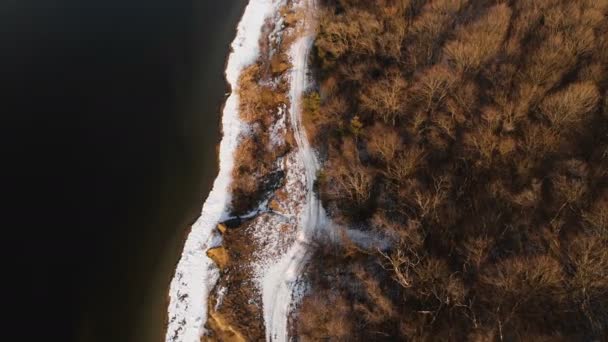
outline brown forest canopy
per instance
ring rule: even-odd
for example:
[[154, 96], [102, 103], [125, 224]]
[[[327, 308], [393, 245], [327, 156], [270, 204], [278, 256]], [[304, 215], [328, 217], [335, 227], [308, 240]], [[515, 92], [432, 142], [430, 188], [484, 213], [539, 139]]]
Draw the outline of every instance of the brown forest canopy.
[[317, 188], [333, 220], [389, 237], [394, 245], [386, 251], [345, 250], [324, 263], [327, 272], [313, 276], [314, 291], [304, 300], [298, 330], [304, 340], [455, 340], [492, 341], [584, 340], [608, 338], [608, 0], [322, 0], [315, 47], [318, 87], [304, 98], [305, 125], [325, 160]]

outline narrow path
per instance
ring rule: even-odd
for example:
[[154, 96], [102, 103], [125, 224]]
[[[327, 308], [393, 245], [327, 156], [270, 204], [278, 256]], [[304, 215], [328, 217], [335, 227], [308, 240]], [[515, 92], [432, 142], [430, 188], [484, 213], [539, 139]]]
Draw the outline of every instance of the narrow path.
[[263, 294], [264, 314], [267, 341], [281, 342], [288, 341], [288, 317], [292, 309], [293, 299], [297, 297], [298, 279], [310, 256], [309, 242], [328, 228], [328, 220], [321, 203], [314, 192], [314, 185], [319, 166], [315, 153], [310, 146], [301, 119], [301, 102], [302, 96], [309, 84], [308, 79], [308, 59], [314, 38], [311, 32], [306, 32], [304, 36], [293, 43], [290, 52], [292, 67], [290, 78], [291, 87], [290, 92], [290, 117], [300, 160], [305, 169], [306, 187], [306, 203], [300, 215], [298, 237], [296, 241], [278, 263], [271, 268], [264, 279]]

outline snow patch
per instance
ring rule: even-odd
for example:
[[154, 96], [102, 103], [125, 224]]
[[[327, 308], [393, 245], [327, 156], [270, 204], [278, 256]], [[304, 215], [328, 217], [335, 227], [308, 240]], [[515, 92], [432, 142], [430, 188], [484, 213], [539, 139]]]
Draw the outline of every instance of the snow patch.
[[278, 108], [277, 114], [278, 118], [271, 126], [269, 130], [270, 140], [271, 147], [276, 147], [280, 146], [285, 143], [285, 135], [287, 131], [286, 119], [285, 110], [286, 110], [284, 104]]
[[220, 307], [223, 301], [223, 299], [227, 291], [227, 289], [226, 287], [222, 287], [218, 290], [217, 291], [217, 296], [216, 303], [214, 307], [214, 310], [217, 311]]

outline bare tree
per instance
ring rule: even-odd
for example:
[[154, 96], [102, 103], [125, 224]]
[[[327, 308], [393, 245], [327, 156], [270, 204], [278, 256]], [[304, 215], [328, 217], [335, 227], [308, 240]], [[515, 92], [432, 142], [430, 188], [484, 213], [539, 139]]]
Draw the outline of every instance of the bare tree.
[[570, 85], [566, 88], [548, 97], [541, 103], [540, 108], [541, 112], [555, 125], [559, 127], [571, 127], [578, 124], [587, 119], [590, 119], [590, 114], [598, 108], [600, 98], [600, 94], [596, 85], [591, 82], [585, 82], [581, 83], [575, 83]]
[[501, 48], [508, 29], [511, 15], [511, 10], [506, 3], [502, 3], [490, 8], [486, 14], [476, 21], [471, 24], [464, 27], [458, 32], [457, 39], [447, 44], [444, 50], [450, 61], [457, 69], [466, 72], [476, 72], [484, 65], [497, 55]]
[[455, 84], [457, 79], [453, 73], [448, 68], [437, 65], [425, 71], [417, 80], [412, 91], [417, 100], [421, 102], [427, 112], [432, 111], [440, 105], [446, 98]]
[[397, 153], [402, 147], [402, 141], [398, 133], [394, 130], [387, 126], [377, 123], [371, 129], [367, 135], [368, 149], [371, 154], [386, 162], [392, 161], [395, 157]]
[[398, 183], [405, 183], [421, 166], [424, 160], [424, 150], [414, 146], [406, 149], [387, 163], [385, 174], [388, 178]]
[[469, 0], [434, 0], [428, 2], [423, 9], [421, 15], [417, 16], [412, 23], [411, 28], [412, 43], [409, 44], [408, 49], [409, 61], [412, 65], [413, 70], [417, 69], [422, 66], [432, 64], [435, 60], [440, 49], [443, 38], [454, 21], [456, 14], [462, 10], [468, 4]]
[[370, 197], [373, 183], [373, 176], [370, 170], [359, 163], [358, 157], [351, 157], [334, 162], [331, 167], [327, 169], [327, 175], [326, 188], [329, 195], [336, 200], [346, 199], [360, 205], [364, 204]]
[[606, 329], [605, 312], [602, 312], [608, 303], [608, 250], [606, 250], [607, 238], [594, 235], [580, 235], [573, 239], [568, 247], [568, 256], [575, 272], [574, 276], [569, 279], [568, 285], [571, 291], [575, 301], [579, 308], [587, 318], [593, 328], [599, 331]]
[[407, 83], [403, 77], [397, 72], [393, 72], [387, 76], [375, 81], [363, 88], [359, 98], [362, 108], [372, 113], [377, 116], [386, 123], [394, 125], [396, 119], [405, 109], [407, 97], [406, 88], [407, 90]]

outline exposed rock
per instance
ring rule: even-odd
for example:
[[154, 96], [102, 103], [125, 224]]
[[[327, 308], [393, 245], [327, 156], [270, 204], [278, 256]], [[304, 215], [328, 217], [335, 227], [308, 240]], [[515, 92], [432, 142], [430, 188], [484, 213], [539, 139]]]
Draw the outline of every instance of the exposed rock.
[[222, 223], [220, 223], [217, 225], [217, 229], [222, 235], [226, 233], [227, 229], [227, 228], [226, 224]]
[[230, 262], [230, 258], [228, 253], [226, 249], [222, 246], [218, 246], [210, 249], [207, 252], [207, 256], [212, 259], [217, 266], [222, 270], [223, 270], [228, 266]]
[[283, 209], [282, 207], [276, 199], [272, 199], [269, 203], [268, 207], [274, 212], [283, 213]]

